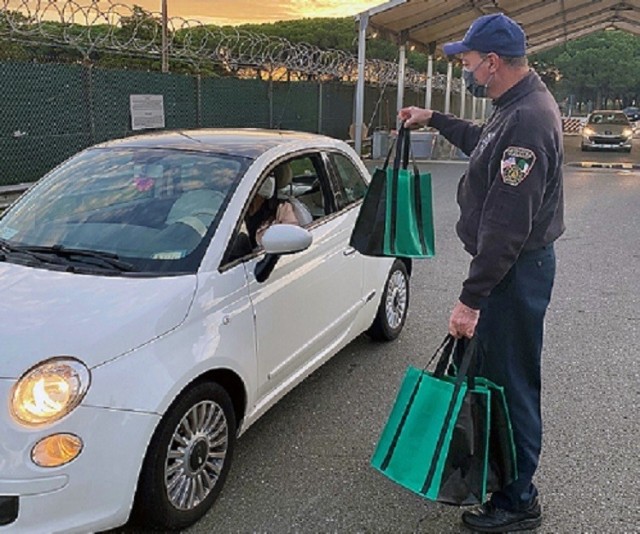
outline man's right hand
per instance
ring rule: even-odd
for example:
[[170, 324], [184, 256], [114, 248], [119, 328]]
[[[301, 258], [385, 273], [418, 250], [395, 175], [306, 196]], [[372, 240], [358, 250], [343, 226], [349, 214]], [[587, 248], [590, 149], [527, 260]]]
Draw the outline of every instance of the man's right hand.
[[403, 121], [406, 128], [416, 128], [422, 126], [427, 126], [432, 116], [433, 110], [421, 108], [414, 106], [409, 106], [399, 110], [398, 115], [399, 119]]

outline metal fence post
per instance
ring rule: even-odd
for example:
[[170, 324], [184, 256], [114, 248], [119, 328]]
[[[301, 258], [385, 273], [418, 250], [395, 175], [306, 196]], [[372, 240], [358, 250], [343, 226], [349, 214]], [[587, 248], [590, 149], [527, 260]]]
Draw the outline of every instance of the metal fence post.
[[196, 127], [199, 128], [202, 126], [202, 78], [200, 74], [196, 74], [196, 79]]
[[273, 130], [273, 114], [274, 116], [273, 109], [273, 81], [271, 72], [269, 76], [268, 87], [268, 93], [269, 115], [269, 128]]
[[89, 145], [93, 145], [95, 142], [95, 125], [93, 83], [93, 64], [83, 65], [84, 89], [84, 95], [86, 106], [89, 128]]
[[322, 82], [318, 82], [318, 120], [317, 131], [320, 135], [322, 133], [323, 123], [322, 119], [323, 117], [323, 86]]

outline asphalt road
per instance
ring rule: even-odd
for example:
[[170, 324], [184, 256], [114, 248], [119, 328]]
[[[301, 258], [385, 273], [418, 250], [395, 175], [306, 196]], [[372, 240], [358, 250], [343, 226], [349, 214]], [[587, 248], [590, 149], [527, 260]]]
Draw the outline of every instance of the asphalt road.
[[[440, 534], [468, 532], [459, 524], [460, 509], [427, 502], [387, 480], [369, 466], [369, 460], [407, 365], [422, 365], [446, 333], [448, 316], [468, 267], [468, 259], [453, 231], [458, 212], [454, 199], [457, 179], [464, 170], [465, 163], [428, 162], [420, 166], [433, 174], [438, 255], [433, 259], [414, 262], [409, 318], [401, 337], [393, 343], [377, 344], [362, 335], [283, 399], [239, 440], [232, 469], [223, 492], [209, 514], [187, 532], [192, 534], [259, 533], [417, 533]], [[558, 271], [553, 298], [547, 317], [543, 369], [544, 448], [537, 479], [545, 516], [540, 533], [640, 533], [640, 288], [640, 170], [586, 169], [565, 167], [566, 233], [557, 241]], [[566, 138], [566, 161], [639, 162], [640, 141], [630, 156], [625, 154], [591, 153], [584, 159], [579, 150], [579, 138]]]
[[[409, 318], [399, 341], [377, 345], [363, 335], [287, 396], [239, 440], [228, 482], [212, 511], [189, 532], [194, 533], [465, 533], [459, 522], [459, 509], [427, 502], [386, 480], [369, 466], [369, 459], [407, 365], [423, 363], [445, 334], [450, 309], [456, 299], [469, 262], [452, 230], [458, 213], [454, 200], [457, 177], [464, 171], [464, 163], [428, 163], [422, 166], [433, 175], [437, 230], [437, 257], [415, 263]], [[537, 480], [545, 515], [542, 533], [640, 533], [640, 367], [638, 360], [640, 341], [640, 171], [566, 168], [566, 233], [557, 241], [558, 273], [553, 298], [547, 317], [543, 370], [544, 449]], [[570, 137], [568, 154], [579, 152]], [[602, 155], [589, 153], [589, 162]], [[629, 155], [619, 154], [619, 161], [626, 161]], [[630, 156], [637, 158], [638, 146]]]

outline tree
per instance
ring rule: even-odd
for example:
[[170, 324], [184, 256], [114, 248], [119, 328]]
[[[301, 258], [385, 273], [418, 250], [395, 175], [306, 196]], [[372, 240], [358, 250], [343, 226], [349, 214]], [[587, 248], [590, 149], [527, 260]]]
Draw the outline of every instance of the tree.
[[590, 101], [594, 107], [623, 107], [639, 100], [640, 94], [640, 38], [617, 30], [594, 33], [556, 48], [532, 57], [533, 63], [544, 65], [544, 73], [554, 72], [557, 80], [555, 87], [556, 97], [561, 99], [573, 94], [582, 102]]
[[117, 32], [120, 39], [127, 40], [135, 39], [147, 43], [153, 43], [160, 46], [162, 38], [162, 23], [161, 19], [154, 17], [152, 13], [137, 5], [134, 5], [130, 16], [120, 18], [120, 30]]

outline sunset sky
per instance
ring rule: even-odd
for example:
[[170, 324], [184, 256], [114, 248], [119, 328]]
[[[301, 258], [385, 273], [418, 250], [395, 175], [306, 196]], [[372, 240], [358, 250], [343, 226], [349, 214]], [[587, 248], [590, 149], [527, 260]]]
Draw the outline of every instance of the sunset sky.
[[[207, 23], [225, 25], [223, 24], [257, 23], [272, 22], [309, 17], [337, 17], [354, 15], [376, 5], [383, 4], [387, 0], [167, 0], [169, 16], [178, 16], [195, 19]], [[113, 4], [139, 5], [147, 10], [157, 12], [161, 11], [161, 0], [112, 0]], [[90, 0], [76, 0], [77, 4], [82, 6], [91, 4]], [[98, 5], [102, 8], [109, 5], [109, 1], [99, 0]], [[56, 6], [64, 4], [67, 0], [58, 0]], [[29, 4], [35, 6], [38, 2], [27, 0]], [[41, 0], [40, 5], [47, 4], [50, 0]], [[14, 0], [21, 3], [25, 0]]]
[[[308, 17], [333, 17], [354, 15], [370, 7], [383, 3], [386, 0], [168, 0], [169, 14], [202, 19], [207, 22], [219, 24], [236, 24], [246, 22], [271, 22]], [[159, 4], [160, 0], [137, 0], [150, 10]]]

